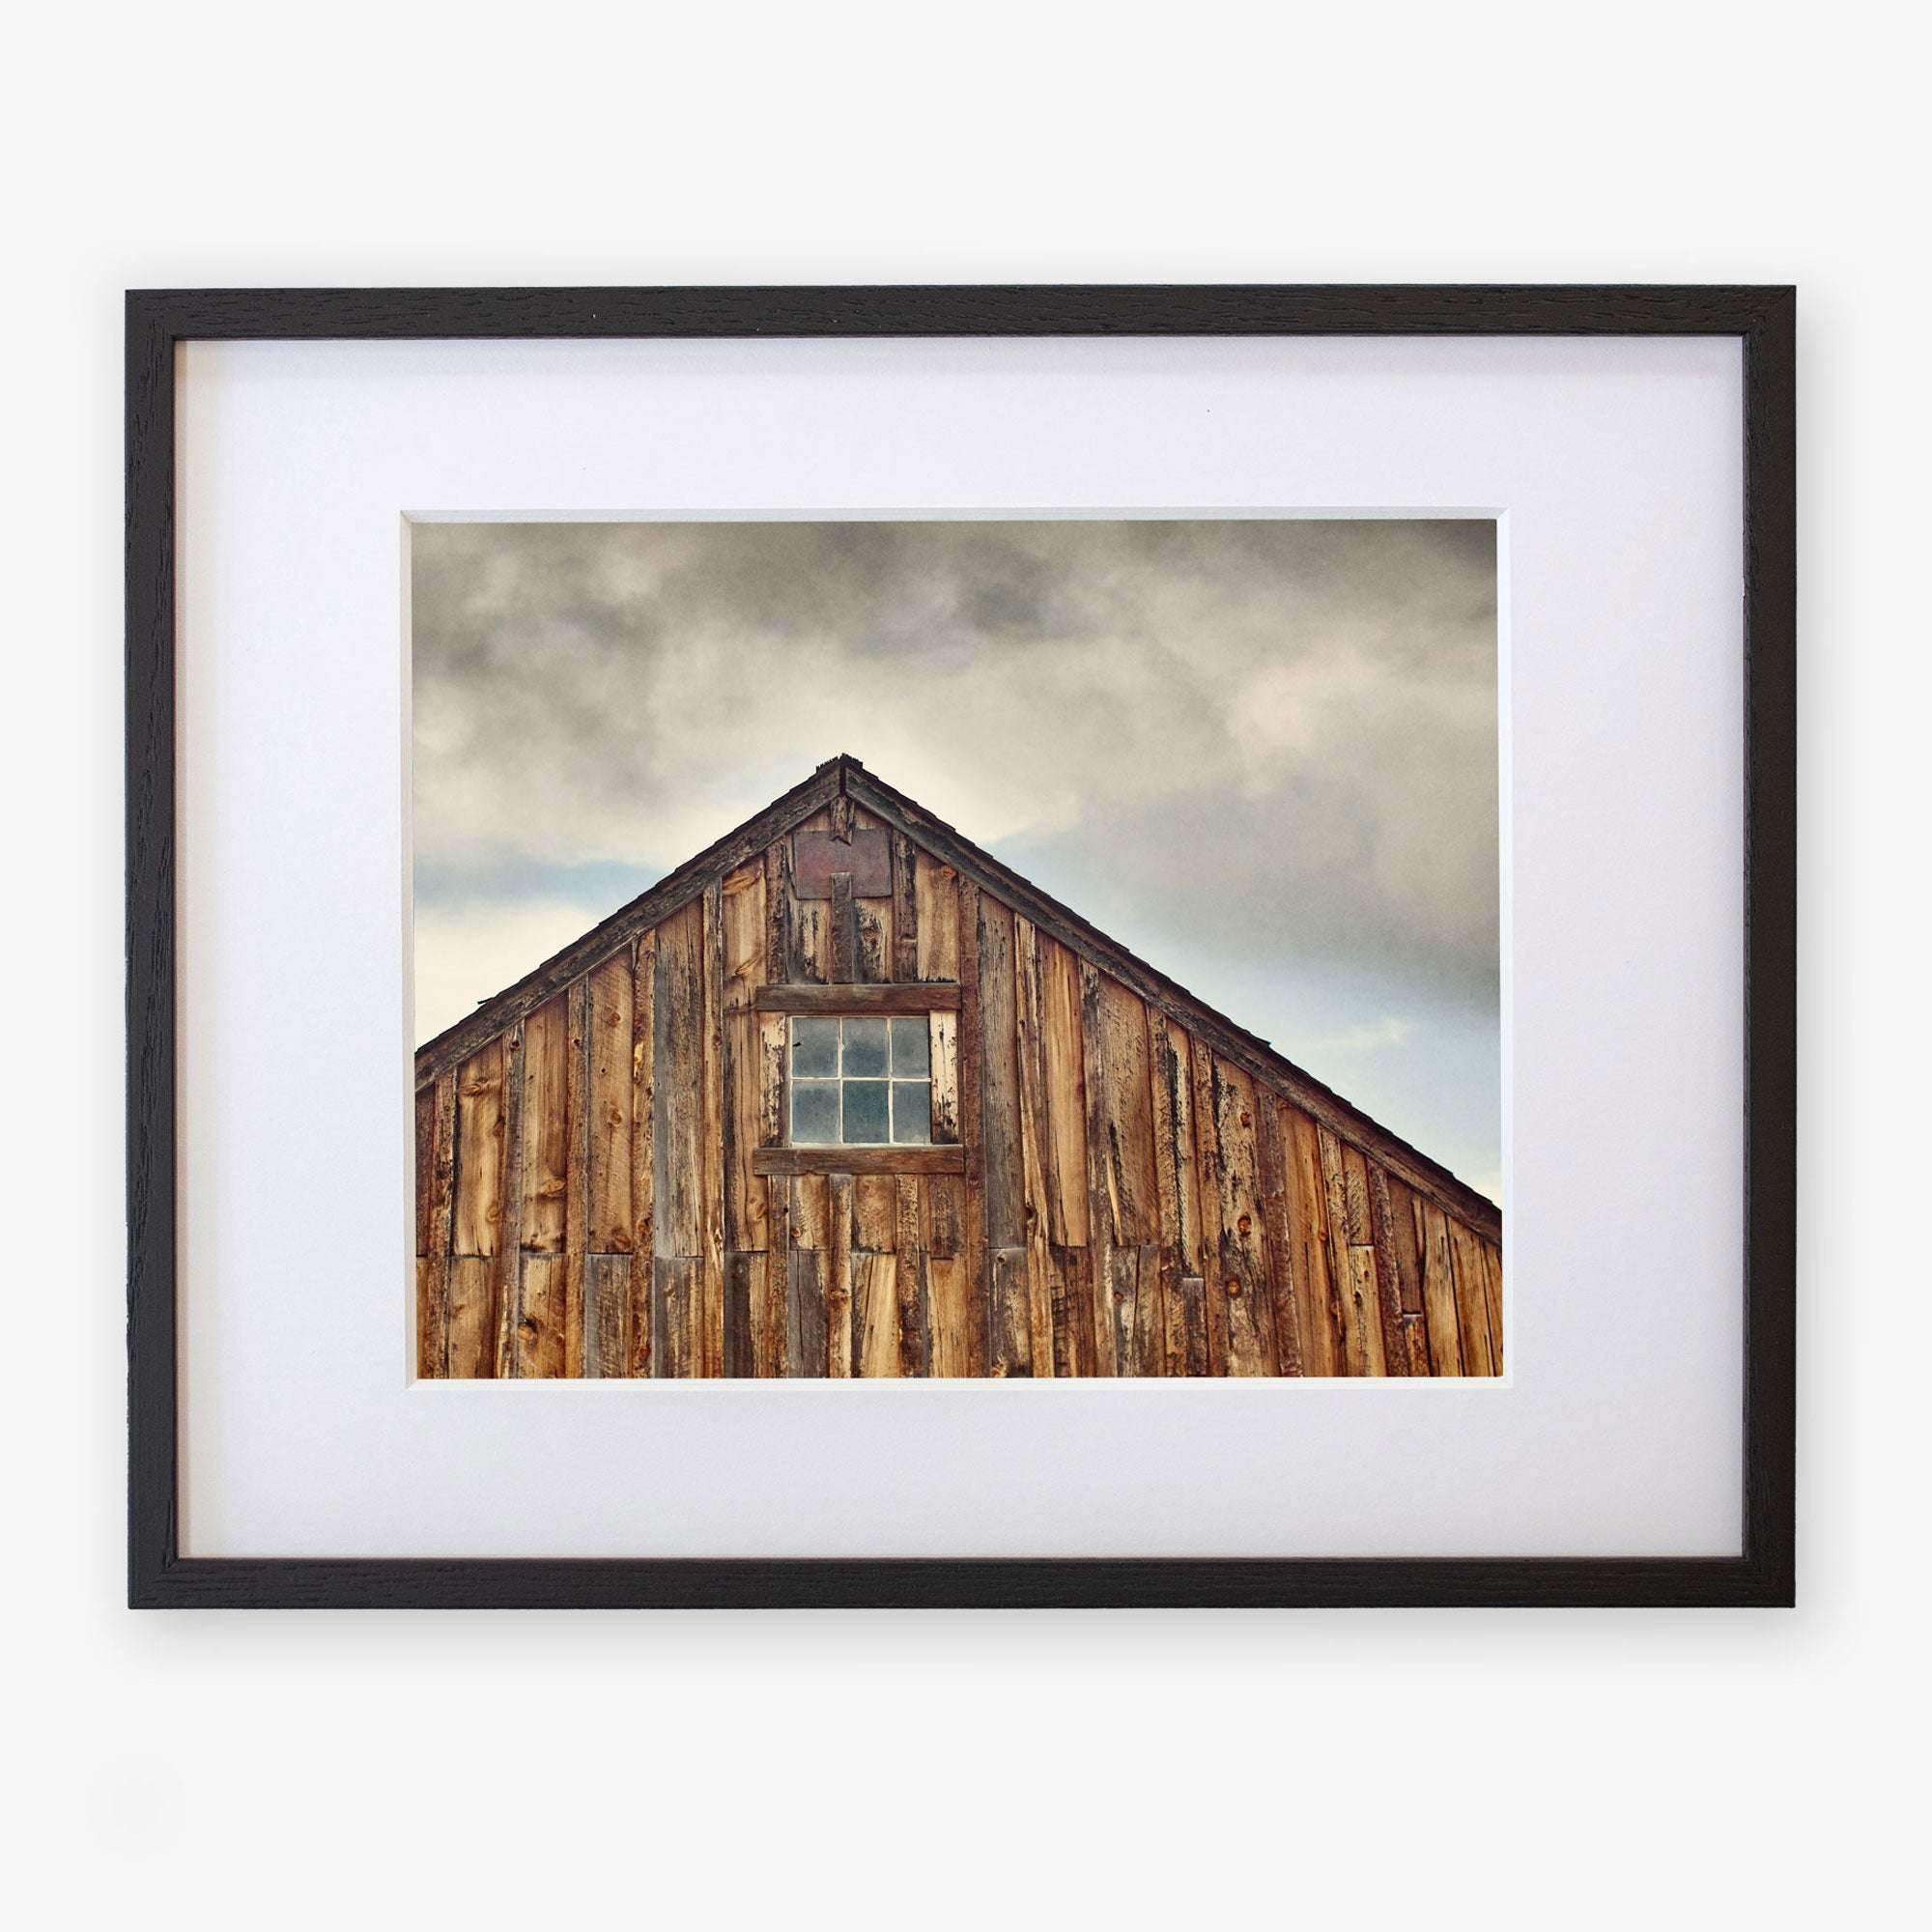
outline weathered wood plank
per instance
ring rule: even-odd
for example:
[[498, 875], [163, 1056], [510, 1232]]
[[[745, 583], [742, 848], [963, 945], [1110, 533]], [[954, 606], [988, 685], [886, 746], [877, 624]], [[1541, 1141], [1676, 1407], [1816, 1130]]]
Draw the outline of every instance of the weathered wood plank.
[[1026, 1249], [1022, 1246], [994, 1247], [990, 1253], [991, 1297], [988, 1342], [990, 1353], [989, 1373], [995, 1377], [1028, 1378], [1033, 1374], [1031, 1351], [1031, 1323]]
[[1398, 1279], [1405, 1326], [1411, 1336], [1411, 1374], [1430, 1374], [1421, 1253], [1422, 1231], [1416, 1197], [1404, 1181], [1383, 1170], [1391, 1208], [1392, 1236], [1397, 1250]]
[[493, 1258], [497, 1251], [502, 1218], [504, 1041], [493, 1039], [456, 1070], [457, 1124], [453, 1254]]
[[827, 1251], [831, 1245], [831, 1202], [829, 1174], [808, 1172], [798, 1176], [793, 1182], [790, 1214], [793, 1246], [815, 1251]]
[[965, 1192], [963, 1177], [956, 1175], [933, 1175], [921, 1178], [925, 1212], [924, 1244], [930, 1256], [941, 1259], [952, 1259], [964, 1253]]
[[449, 1264], [452, 1249], [455, 1202], [456, 1079], [453, 1071], [439, 1076], [419, 1096], [419, 1123], [423, 1118], [422, 1101], [427, 1100], [428, 1148], [425, 1154], [419, 1151], [417, 1179], [419, 1253], [429, 1264], [427, 1275], [418, 1269], [418, 1376], [437, 1378], [448, 1375]]
[[753, 1149], [750, 1161], [754, 1175], [767, 1176], [845, 1173], [856, 1175], [895, 1175], [906, 1173], [926, 1176], [967, 1173], [967, 1158], [962, 1147], [838, 1147]]
[[520, 1308], [513, 1337], [517, 1362], [513, 1374], [520, 1378], [558, 1378], [568, 1375], [566, 1293], [569, 1264], [567, 1256], [525, 1252], [521, 1259]]
[[440, 1075], [434, 1084], [434, 1151], [428, 1190], [428, 1243], [424, 1251], [433, 1256], [447, 1256], [452, 1250], [455, 1181], [456, 1122], [456, 1077], [453, 1071]]
[[[762, 1014], [758, 1016], [758, 1112], [757, 1132], [753, 1151], [781, 1147], [788, 1131], [785, 1111], [789, 1022], [783, 1015]], [[768, 1233], [767, 1245], [775, 1250], [780, 1246], [775, 1233]]]
[[797, 832], [831, 830], [830, 812], [822, 810], [800, 821], [793, 831], [791, 845], [793, 887], [790, 902], [791, 931], [787, 944], [791, 982], [823, 984], [835, 979], [832, 906], [831, 899], [803, 896], [797, 891]]
[[1448, 1217], [1447, 1224], [1454, 1278], [1459, 1330], [1465, 1375], [1487, 1377], [1497, 1373], [1488, 1320], [1487, 1274], [1482, 1243], [1476, 1234], [1454, 1217]]
[[1194, 1168], [1190, 1059], [1186, 1034], [1165, 1015], [1148, 1006], [1149, 1048], [1162, 1293], [1165, 1321], [1163, 1343], [1166, 1375], [1188, 1375], [1189, 1349], [1180, 1281], [1198, 1267], [1198, 1184]]
[[1302, 1320], [1301, 1353], [1305, 1375], [1331, 1378], [1346, 1374], [1346, 1352], [1340, 1284], [1334, 1274], [1318, 1124], [1312, 1118], [1284, 1101], [1277, 1108], [1289, 1168], [1289, 1218], [1293, 1272], [1298, 1288], [1298, 1308]]
[[521, 1357], [516, 1335], [522, 1320], [522, 1269], [525, 1158], [523, 1122], [526, 1088], [526, 1031], [520, 1023], [505, 1035], [503, 1049], [501, 1163], [498, 1190], [502, 1212], [492, 1280], [496, 1373], [499, 1378], [517, 1376]]
[[849, 1174], [835, 1174], [829, 1180], [829, 1242], [825, 1306], [826, 1310], [827, 1376], [834, 1378], [851, 1377], [853, 1370], [853, 1284], [852, 1280], [853, 1179]]
[[850, 871], [835, 871], [832, 878], [832, 894], [830, 902], [831, 958], [830, 980], [841, 986], [849, 985], [861, 978], [858, 970], [859, 949], [856, 907]]
[[1449, 1218], [1435, 1203], [1417, 1196], [1414, 1205], [1419, 1219], [1424, 1300], [1432, 1372], [1438, 1377], [1462, 1377], [1464, 1373], [1449, 1238]]
[[1114, 1193], [1114, 1168], [1110, 1158], [1111, 1134], [1107, 1109], [1105, 1057], [1102, 1036], [1100, 974], [1084, 960], [1080, 962], [1082, 1062], [1090, 1236], [1090, 1283], [1094, 1297], [1094, 1373], [1102, 1378], [1132, 1374], [1131, 1356], [1122, 1346], [1122, 1325], [1116, 1310], [1113, 1254], [1124, 1239]]
[[708, 887], [702, 900], [704, 965], [703, 977], [700, 1090], [704, 1154], [698, 1186], [701, 1270], [698, 1302], [697, 1375], [717, 1378], [724, 1374], [724, 1179], [736, 1166], [735, 1126], [725, 1108], [724, 1037], [724, 962], [722, 881]]
[[1048, 1250], [1048, 1275], [1052, 1327], [1053, 1373], [1059, 1377], [1090, 1377], [1094, 1375], [1095, 1345], [1094, 1331], [1094, 1292], [1092, 1280], [1092, 1249], [1050, 1243]]
[[893, 891], [891, 918], [892, 942], [890, 978], [897, 982], [920, 980], [918, 926], [919, 900], [916, 884], [915, 850], [903, 832], [894, 831], [891, 836]]
[[793, 1378], [825, 1378], [828, 1362], [828, 1321], [825, 1277], [826, 1257], [823, 1251], [793, 1247], [787, 1261], [786, 1373]]
[[961, 1001], [957, 983], [937, 981], [874, 984], [767, 983], [756, 987], [754, 1005], [759, 1011], [779, 1013], [897, 1014], [936, 1013], [956, 1010]]
[[416, 1326], [414, 1375], [422, 1380], [446, 1377], [447, 1307], [449, 1258], [418, 1255], [415, 1259]]
[[896, 1264], [898, 1374], [907, 1378], [925, 1377], [931, 1373], [930, 1284], [927, 1265], [928, 1215], [923, 1180], [902, 1175], [897, 1183], [895, 1244]]
[[856, 979], [863, 983], [876, 983], [892, 979], [892, 903], [891, 898], [860, 895], [853, 900], [856, 928]]
[[1350, 1259], [1350, 1229], [1343, 1146], [1326, 1126], [1318, 1128], [1330, 1275], [1340, 1293], [1342, 1357], [1338, 1373], [1355, 1378], [1371, 1374], [1365, 1305], [1361, 1302], [1354, 1266]]
[[934, 1011], [928, 1017], [928, 1039], [931, 1072], [930, 1134], [934, 1145], [956, 1145], [959, 1140], [958, 1059], [958, 1017], [955, 1011]]
[[726, 1378], [750, 1378], [757, 1375], [757, 1317], [763, 1301], [762, 1283], [767, 1256], [763, 1253], [727, 1251], [725, 1259], [724, 1319], [723, 1374]]
[[1217, 1101], [1213, 1073], [1214, 1053], [1208, 1043], [1189, 1035], [1189, 1071], [1193, 1092], [1193, 1133], [1200, 1234], [1197, 1265], [1203, 1280], [1203, 1300], [1209, 1376], [1224, 1377], [1230, 1374], [1230, 1316], [1222, 1256], [1222, 1195], [1216, 1118]]
[[863, 1378], [892, 1378], [899, 1375], [898, 1314], [895, 1254], [860, 1251], [851, 1256], [852, 1306], [852, 1372]]
[[778, 839], [766, 848], [763, 858], [766, 886], [766, 945], [767, 978], [770, 982], [790, 983], [798, 977], [792, 952], [792, 938], [795, 923], [791, 846], [788, 837]]
[[936, 1378], [958, 1378], [973, 1375], [969, 1343], [971, 1321], [969, 1277], [963, 1253], [945, 1257], [930, 1255], [927, 1261], [928, 1289], [931, 1330], [931, 1375]]
[[767, 1245], [766, 1188], [753, 1171], [752, 1154], [766, 1142], [768, 1101], [760, 1017], [753, 1005], [756, 988], [768, 979], [765, 960], [764, 870], [761, 863], [740, 868], [724, 878], [722, 889], [722, 1078], [728, 1161], [724, 1174], [724, 1244], [726, 1252], [763, 1252]]
[[700, 898], [665, 923], [656, 932], [653, 1010], [654, 1118], [653, 1136], [654, 1253], [661, 1262], [690, 1263], [690, 1267], [653, 1269], [653, 1373], [659, 1378], [680, 1378], [701, 1373], [702, 1262], [707, 1246], [703, 1176], [712, 1159], [705, 1119], [705, 1006], [704, 906]]
[[1500, 1377], [1504, 1372], [1504, 1336], [1502, 1303], [1502, 1258], [1499, 1248], [1486, 1241], [1482, 1244], [1486, 1270], [1486, 1305], [1489, 1318], [1492, 1373]]
[[1211, 1074], [1215, 1103], [1216, 1170], [1220, 1180], [1220, 1267], [1229, 1319], [1229, 1373], [1237, 1377], [1270, 1376], [1279, 1373], [1271, 1281], [1268, 1274], [1259, 1153], [1258, 1100], [1253, 1081], [1244, 1069], [1214, 1055]]
[[1304, 1374], [1301, 1350], [1302, 1322], [1299, 1290], [1294, 1271], [1295, 1246], [1290, 1224], [1289, 1163], [1275, 1096], [1264, 1090], [1255, 1092], [1254, 1099], [1267, 1278], [1273, 1312], [1273, 1336], [1279, 1375], [1294, 1377]]
[[[1158, 1256], [1155, 1247], [1109, 1245], [1095, 1253], [1106, 1256], [1120, 1377], [1147, 1378], [1165, 1371], [1164, 1318], [1158, 1350], [1146, 1350], [1143, 1338], [1154, 1313], [1158, 1311]], [[1142, 1259], [1152, 1258], [1144, 1274]]]
[[525, 1029], [523, 1096], [522, 1244], [527, 1251], [544, 1254], [561, 1253], [565, 1245], [569, 1159], [568, 1122], [569, 989], [529, 1013]]
[[797, 979], [794, 984], [824, 984], [836, 979], [832, 917], [833, 907], [831, 900], [793, 899], [790, 962]]
[[1036, 1377], [1050, 1377], [1055, 1371], [1055, 1323], [1047, 1203], [1046, 1151], [1049, 1136], [1043, 1045], [1043, 1019], [1038, 954], [1034, 926], [1022, 918], [1013, 924], [1018, 1116], [1022, 1198], [1022, 1224], [1027, 1251], [1030, 1359]]
[[584, 1375], [600, 1378], [625, 1378], [635, 1373], [633, 1365], [636, 1347], [633, 1337], [632, 1257], [629, 1253], [588, 1255], [585, 1259]]
[[1193, 1378], [1205, 1378], [1210, 1374], [1205, 1280], [1200, 1275], [1183, 1275], [1179, 1278], [1180, 1354], [1180, 1366], [1171, 1372]]
[[[1342, 1149], [1344, 1184], [1350, 1261], [1350, 1320], [1359, 1317], [1368, 1375], [1381, 1378], [1389, 1373], [1385, 1350], [1381, 1287], [1374, 1254], [1374, 1233], [1366, 1159], [1360, 1149], [1345, 1143]], [[1361, 1260], [1359, 1250], [1369, 1254], [1366, 1264]]]
[[[891, 1252], [895, 1246], [898, 1174], [895, 1169], [865, 1173], [849, 1168], [852, 1177], [853, 1221], [852, 1245], [857, 1249], [874, 1252]], [[842, 1161], [851, 1150], [838, 1150]]]
[[1046, 1095], [1047, 1142], [1045, 1155], [1049, 1238], [1058, 1245], [1085, 1248], [1091, 1239], [1080, 959], [1065, 947], [1040, 933], [1038, 943]]
[[[1108, 1187], [1116, 1237], [1137, 1245], [1157, 1242], [1160, 1234], [1155, 1172], [1151, 1077], [1145, 1004], [1131, 990], [1105, 974], [1098, 975], [1099, 1081], [1104, 1096]], [[1094, 1080], [1095, 1067], [1090, 1063], [1085, 1070], [1090, 1084]]]
[[957, 873], [916, 848], [913, 854], [915, 916], [914, 936], [917, 980], [957, 981], [961, 977], [960, 942], [960, 906]]
[[761, 1284], [762, 1305], [754, 1305], [756, 1372], [760, 1377], [777, 1378], [787, 1374], [789, 1350], [789, 1260], [792, 1248], [790, 1212], [792, 1182], [783, 1177], [763, 1180], [767, 1195], [768, 1262]]
[[1394, 1377], [1427, 1373], [1426, 1335], [1418, 1324], [1410, 1325], [1404, 1311], [1412, 1292], [1419, 1295], [1419, 1289], [1404, 1281], [1405, 1255], [1397, 1232], [1397, 1218], [1392, 1198], [1390, 1178], [1378, 1164], [1370, 1163], [1367, 1172], [1386, 1372]]
[[567, 994], [567, 1055], [565, 1095], [566, 1136], [566, 1174], [563, 1298], [563, 1334], [564, 1375], [575, 1378], [585, 1374], [586, 1245], [588, 1233], [591, 1132], [590, 1106], [591, 1009], [590, 982], [587, 976], [572, 982]]
[[449, 1271], [445, 1374], [452, 1378], [486, 1378], [496, 1374], [493, 1304], [495, 1261], [492, 1257], [463, 1256], [452, 1259]]
[[588, 979], [587, 1228], [583, 1244], [587, 1252], [600, 1254], [630, 1253], [634, 1239], [633, 1203], [634, 1004], [634, 964], [628, 952], [596, 970]]
[[[957, 964], [960, 987], [959, 1047], [959, 1123], [965, 1175], [966, 1376], [979, 1377], [989, 1373], [991, 1284], [984, 1186], [983, 1111], [981, 1095], [984, 1032], [980, 994], [980, 890], [969, 880], [956, 880]], [[923, 936], [936, 923], [922, 917]]]
[[988, 1241], [995, 1249], [1025, 1247], [1025, 1198], [1020, 1145], [1016, 985], [1012, 915], [998, 901], [980, 895], [979, 910], [979, 1001], [981, 1023], [982, 1154]]
[[653, 1258], [651, 1375], [657, 1378], [689, 1378], [696, 1375], [697, 1300], [700, 1293], [701, 1260], [695, 1256], [658, 1256]]
[[414, 1156], [413, 1177], [415, 1215], [415, 1255], [420, 1259], [433, 1252], [430, 1232], [430, 1193], [435, 1158], [435, 1122], [437, 1096], [435, 1083], [417, 1090], [414, 1096]]
[[[655, 1032], [656, 934], [641, 934], [633, 956], [632, 1040], [631, 1252], [648, 1258], [654, 1244]], [[639, 1352], [648, 1356], [650, 1269], [646, 1264], [634, 1270], [633, 1310], [643, 1317], [633, 1329], [646, 1338]]]
[[585, 989], [582, 1024], [585, 1106], [583, 1113], [583, 1250], [589, 1254], [628, 1254], [636, 1236], [632, 1197], [632, 1108], [636, 1103], [636, 967], [627, 952], [577, 983]]
[[1376, 1252], [1371, 1244], [1351, 1244], [1348, 1250], [1350, 1272], [1350, 1297], [1351, 1308], [1359, 1317], [1367, 1363], [1363, 1373], [1372, 1378], [1382, 1378], [1388, 1373], [1378, 1316], [1378, 1302], [1379, 1288]]
[[703, 1253], [704, 1239], [701, 1174], [708, 1161], [709, 1146], [704, 1133], [703, 1105], [704, 1010], [703, 910], [701, 899], [685, 908], [656, 931], [653, 1012], [654, 1106], [653, 1175], [655, 1250], [660, 1256], [696, 1259]]

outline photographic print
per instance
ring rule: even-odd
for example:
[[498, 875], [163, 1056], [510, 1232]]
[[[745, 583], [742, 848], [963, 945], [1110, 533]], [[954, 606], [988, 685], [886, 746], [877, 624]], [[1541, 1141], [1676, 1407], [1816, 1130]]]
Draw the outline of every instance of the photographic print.
[[417, 1374], [427, 1378], [1497, 1377], [1504, 1372], [1501, 1192], [1496, 532], [1490, 519], [1041, 517], [1019, 520], [417, 522], [410, 526]]

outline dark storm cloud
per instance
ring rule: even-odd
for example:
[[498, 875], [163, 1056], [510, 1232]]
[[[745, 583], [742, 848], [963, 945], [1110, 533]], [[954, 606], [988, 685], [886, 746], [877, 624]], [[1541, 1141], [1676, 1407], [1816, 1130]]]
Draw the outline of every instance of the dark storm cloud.
[[1375, 952], [1492, 995], [1496, 977], [1495, 610], [1492, 526], [1485, 522], [1232, 522], [419, 526], [412, 531], [418, 855], [432, 864], [475, 869], [498, 861], [668, 867], [838, 750], [848, 750], [986, 842], [1034, 846], [1192, 922], [1237, 902], [1228, 943], [1261, 952]]

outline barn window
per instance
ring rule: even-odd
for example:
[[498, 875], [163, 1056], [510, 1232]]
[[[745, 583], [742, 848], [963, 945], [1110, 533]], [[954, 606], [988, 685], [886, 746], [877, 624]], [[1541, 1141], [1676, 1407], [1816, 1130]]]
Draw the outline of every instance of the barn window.
[[930, 1143], [931, 1085], [928, 1022], [925, 1017], [793, 1016], [790, 1022], [790, 1139], [793, 1146], [923, 1144]]

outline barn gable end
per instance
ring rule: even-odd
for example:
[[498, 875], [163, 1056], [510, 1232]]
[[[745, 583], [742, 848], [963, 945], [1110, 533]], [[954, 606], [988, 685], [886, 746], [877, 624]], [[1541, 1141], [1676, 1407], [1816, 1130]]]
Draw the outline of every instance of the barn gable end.
[[[1492, 1375], [1501, 1373], [1500, 1217], [1493, 1205], [850, 759], [838, 759], [416, 1053], [417, 1372], [427, 1377]], [[788, 1147], [785, 1054], [794, 1014], [899, 1014], [930, 1044], [930, 1142], [919, 1147]]]

